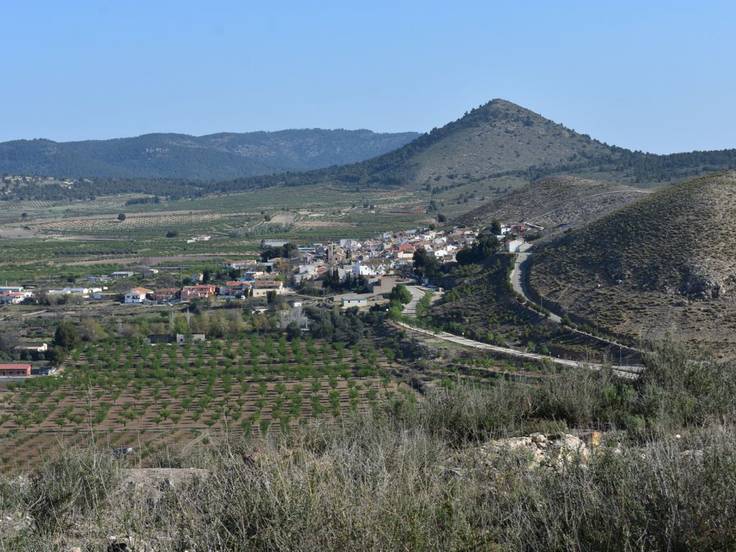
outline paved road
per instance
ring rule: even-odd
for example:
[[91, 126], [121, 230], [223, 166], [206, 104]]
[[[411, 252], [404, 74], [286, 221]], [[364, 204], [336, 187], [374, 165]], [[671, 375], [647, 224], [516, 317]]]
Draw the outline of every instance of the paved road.
[[[510, 275], [511, 284], [514, 291], [531, 304], [540, 307], [526, 293], [522, 283], [523, 279], [523, 272], [521, 267], [531, 254], [530, 250], [533, 244], [525, 242], [520, 248], [516, 256], [515, 263]], [[641, 353], [639, 349], [629, 346], [577, 329], [565, 325], [566, 329], [574, 333], [594, 339], [605, 344]], [[554, 323], [562, 325], [562, 321], [561, 317], [548, 311], [541, 312], [534, 310]]]
[[[511, 284], [514, 291], [532, 304], [536, 304], [526, 295], [522, 282], [522, 274], [521, 265], [528, 259], [531, 254], [530, 250], [532, 246], [532, 244], [525, 242], [519, 249], [518, 253], [516, 255], [515, 263], [510, 275]], [[561, 317], [553, 313], [549, 313], [545, 312], [544, 315], [551, 321], [558, 324], [562, 324], [562, 320]]]
[[[576, 361], [521, 351], [509, 348], [492, 345], [441, 331], [432, 331], [411, 326], [403, 322], [395, 322], [401, 327], [413, 332], [422, 334], [453, 343], [477, 349], [486, 350], [495, 353], [521, 359], [540, 362], [545, 361], [561, 366], [577, 368], [584, 368], [594, 370], [601, 370], [604, 366], [600, 364]], [[636, 379], [645, 367], [633, 365], [613, 365], [613, 372], [618, 376], [628, 379]]]
[[426, 288], [423, 288], [419, 286], [409, 285], [408, 284], [407, 289], [411, 292], [412, 298], [410, 302], [406, 304], [403, 310], [403, 313], [408, 316], [415, 317], [416, 315], [416, 310], [418, 302], [422, 299], [427, 292]]

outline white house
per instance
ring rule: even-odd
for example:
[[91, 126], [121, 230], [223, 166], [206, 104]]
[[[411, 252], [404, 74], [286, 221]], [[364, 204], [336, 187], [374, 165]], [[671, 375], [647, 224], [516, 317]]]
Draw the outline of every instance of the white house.
[[518, 252], [520, 248], [523, 244], [525, 240], [519, 239], [515, 239], [507, 242], [507, 251], [510, 253], [514, 253]]
[[141, 304], [145, 302], [148, 294], [152, 294], [154, 291], [144, 288], [137, 287], [139, 288], [133, 288], [126, 293], [124, 297], [124, 304]]
[[368, 306], [368, 300], [369, 294], [349, 294], [351, 295], [346, 295], [341, 298], [341, 306], [346, 309], [349, 308], [357, 307], [359, 308]]

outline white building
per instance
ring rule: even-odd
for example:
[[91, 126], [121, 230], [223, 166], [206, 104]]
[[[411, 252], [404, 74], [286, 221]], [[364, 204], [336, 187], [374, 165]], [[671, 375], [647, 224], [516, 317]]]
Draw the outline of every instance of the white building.
[[127, 292], [124, 297], [124, 304], [140, 304], [144, 303], [147, 299], [147, 295], [153, 293], [153, 291], [145, 288], [133, 288]]
[[349, 295], [346, 295], [341, 298], [341, 306], [346, 309], [355, 307], [359, 308], [368, 306], [368, 300], [369, 294], [353, 294]]
[[524, 242], [524, 240], [520, 239], [515, 239], [507, 242], [507, 251], [510, 253], [517, 253]]

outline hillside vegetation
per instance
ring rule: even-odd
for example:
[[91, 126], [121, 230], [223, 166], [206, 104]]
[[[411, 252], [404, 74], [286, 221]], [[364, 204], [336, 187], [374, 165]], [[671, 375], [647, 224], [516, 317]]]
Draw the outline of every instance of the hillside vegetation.
[[545, 178], [531, 183], [484, 204], [460, 217], [459, 222], [469, 225], [488, 225], [494, 220], [509, 222], [530, 222], [544, 227], [547, 234], [585, 224], [643, 197], [647, 192], [632, 186], [605, 181], [560, 176]]
[[532, 255], [531, 286], [548, 300], [557, 303], [562, 309], [615, 333], [633, 336], [667, 334], [717, 350], [722, 356], [736, 353], [736, 342], [733, 331], [736, 327], [736, 175], [732, 172], [692, 180], [657, 192], [644, 199], [540, 248]]
[[128, 138], [71, 142], [56, 142], [49, 140], [22, 140], [0, 143], [0, 173], [69, 177], [145, 178], [170, 178], [216, 180], [289, 171], [303, 171], [364, 160], [396, 149], [417, 137], [418, 133], [377, 133], [367, 130], [341, 130], [302, 129], [272, 132], [224, 133], [201, 136], [159, 133]]
[[[434, 388], [420, 402], [389, 405], [328, 424], [308, 424], [271, 440], [243, 440], [232, 436], [185, 450], [167, 450], [139, 465], [134, 455], [116, 459], [107, 449], [88, 452], [72, 449], [22, 477], [0, 477], [0, 547], [4, 550], [132, 550], [335, 550], [732, 550], [736, 542], [732, 513], [736, 505], [736, 437], [733, 426], [734, 367], [692, 362], [681, 350], [667, 346], [649, 359], [643, 380], [625, 383], [604, 372], [570, 369], [531, 385], [501, 382], [490, 387]], [[606, 428], [594, 441], [589, 427]]]
[[397, 150], [370, 160], [346, 166], [298, 174], [288, 174], [239, 180], [229, 184], [231, 188], [280, 184], [297, 185], [312, 183], [349, 185], [361, 189], [372, 186], [395, 186], [433, 190], [452, 188], [509, 176], [518, 176], [530, 180], [552, 175], [579, 175], [644, 185], [672, 181], [714, 170], [736, 168], [736, 150], [659, 155], [636, 152], [609, 145], [576, 132], [506, 100], [495, 99], [466, 113], [463, 117], [423, 135]]

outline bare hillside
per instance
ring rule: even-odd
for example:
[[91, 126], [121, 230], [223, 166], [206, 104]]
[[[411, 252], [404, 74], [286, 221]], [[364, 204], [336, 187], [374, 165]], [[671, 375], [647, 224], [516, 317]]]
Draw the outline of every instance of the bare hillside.
[[725, 357], [736, 354], [736, 255], [736, 173], [731, 172], [697, 179], [665, 189], [538, 249], [534, 254], [530, 280], [532, 288], [573, 316], [579, 317], [611, 332], [625, 335], [659, 338], [669, 335], [720, 351]]
[[642, 198], [649, 192], [623, 184], [572, 177], [548, 177], [534, 182], [478, 207], [460, 218], [459, 222], [470, 225], [478, 225], [487, 224], [494, 220], [509, 222], [528, 221], [542, 226], [547, 230], [547, 234], [551, 234], [588, 223]]

